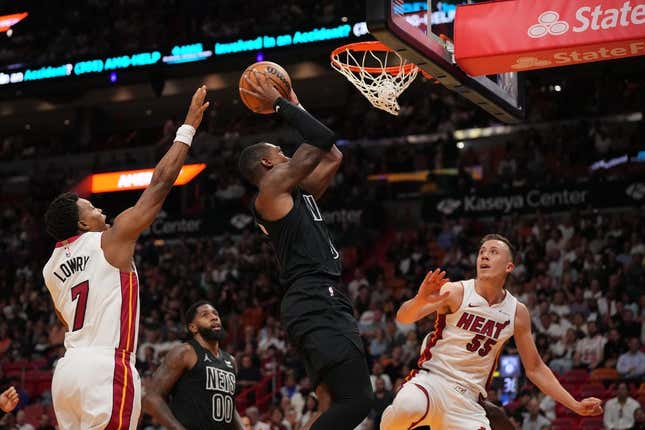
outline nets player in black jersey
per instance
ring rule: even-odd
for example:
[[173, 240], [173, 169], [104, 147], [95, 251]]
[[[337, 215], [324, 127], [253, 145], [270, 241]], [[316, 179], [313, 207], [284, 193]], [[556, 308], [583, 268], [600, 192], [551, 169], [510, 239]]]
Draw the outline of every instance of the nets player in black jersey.
[[[185, 315], [187, 328], [192, 337], [189, 341], [170, 350], [146, 387], [142, 402], [143, 410], [152, 416], [168, 430], [244, 430], [241, 420], [235, 408], [234, 396], [236, 388], [237, 367], [233, 357], [218, 347], [223, 334], [221, 323], [217, 310], [207, 301], [199, 301], [190, 306]], [[170, 405], [164, 400], [169, 394], [171, 398]]]
[[280, 147], [267, 143], [259, 143], [245, 148], [240, 155], [239, 165], [242, 175], [259, 190], [253, 206], [258, 226], [271, 241], [277, 253], [280, 279], [284, 292], [281, 307], [281, 318], [290, 340], [297, 348], [304, 362], [307, 373], [319, 397], [322, 412], [310, 425], [313, 430], [333, 430], [354, 429], [369, 412], [373, 396], [365, 354], [350, 300], [338, 287], [341, 274], [340, 256], [332, 241], [317, 203], [334, 177], [342, 159], [342, 154], [334, 145], [334, 133], [299, 106], [295, 94], [291, 93], [290, 100], [283, 99], [262, 73], [258, 73], [249, 82], [251, 94], [273, 105], [276, 112], [302, 135], [304, 141], [290, 158], [284, 155]]

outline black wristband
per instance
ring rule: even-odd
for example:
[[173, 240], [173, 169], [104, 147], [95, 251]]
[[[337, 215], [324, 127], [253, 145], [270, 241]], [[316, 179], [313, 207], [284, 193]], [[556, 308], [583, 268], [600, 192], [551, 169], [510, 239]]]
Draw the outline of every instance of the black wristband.
[[315, 146], [325, 151], [329, 151], [335, 143], [335, 136], [333, 132], [323, 124], [306, 111], [296, 106], [284, 98], [278, 98], [274, 104], [274, 110], [303, 136], [305, 143]]

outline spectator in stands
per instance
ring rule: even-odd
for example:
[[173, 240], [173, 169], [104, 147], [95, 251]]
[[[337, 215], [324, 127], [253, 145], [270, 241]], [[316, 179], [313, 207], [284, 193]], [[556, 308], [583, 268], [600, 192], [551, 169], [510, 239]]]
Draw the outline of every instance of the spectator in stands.
[[248, 354], [244, 354], [241, 359], [237, 377], [237, 384], [243, 389], [249, 386], [253, 385], [261, 379], [261, 374], [259, 368], [253, 364], [252, 357]]
[[583, 339], [578, 340], [576, 348], [576, 355], [574, 359], [583, 367], [592, 370], [598, 367], [603, 361], [603, 356], [604, 346], [606, 342], [606, 338], [598, 332], [597, 324], [596, 321], [588, 321], [587, 326], [587, 334]]
[[573, 362], [576, 350], [577, 342], [576, 332], [572, 329], [568, 329], [564, 338], [559, 340], [550, 346], [551, 352], [554, 358], [549, 363], [549, 367], [555, 372], [561, 374], [565, 373], [573, 367]]
[[301, 426], [298, 412], [294, 406], [288, 406], [285, 419], [287, 425], [286, 426], [288, 430], [300, 430]]
[[384, 373], [383, 365], [379, 361], [375, 361], [372, 367], [372, 373], [370, 377], [373, 389], [376, 390], [376, 381], [379, 379], [383, 379], [385, 386], [385, 390], [390, 391], [392, 390], [392, 383], [390, 377]]
[[603, 355], [604, 359], [603, 367], [608, 368], [615, 368], [620, 355], [628, 348], [624, 339], [616, 327], [609, 329], [608, 340], [604, 347], [604, 351]]
[[40, 416], [38, 427], [37, 425], [36, 430], [56, 430], [54, 426], [51, 424], [51, 420], [50, 415], [44, 413]]
[[289, 430], [284, 421], [284, 413], [280, 407], [274, 407], [270, 415], [269, 430]]
[[605, 405], [604, 415], [603, 419], [606, 430], [623, 430], [628, 429], [634, 426], [635, 419], [634, 416], [635, 412], [640, 406], [636, 400], [628, 396], [628, 388], [627, 383], [622, 382], [618, 385], [617, 396], [608, 400]]
[[315, 393], [311, 392], [307, 397], [300, 421], [301, 426], [305, 426], [318, 411], [318, 401]]
[[385, 383], [384, 378], [380, 377], [376, 379], [374, 392], [375, 396], [373, 401], [372, 408], [368, 416], [373, 420], [375, 428], [380, 429], [380, 423], [383, 412], [393, 401], [394, 397], [391, 391], [385, 389]]
[[527, 414], [523, 417], [522, 430], [541, 430], [542, 426], [546, 425], [550, 425], [549, 420], [541, 413], [538, 400], [534, 396], [527, 402]]
[[629, 429], [632, 430], [645, 430], [645, 413], [642, 408], [638, 407], [634, 412], [634, 425]]
[[244, 416], [240, 418], [243, 426], [243, 430], [253, 430], [253, 426], [252, 426], [250, 418], [248, 416]]
[[640, 340], [636, 337], [632, 337], [629, 341], [629, 350], [620, 356], [616, 365], [616, 369], [623, 378], [635, 379], [638, 380], [645, 375], [645, 354], [640, 351]]
[[270, 425], [260, 420], [260, 416], [258, 408], [253, 406], [246, 409], [246, 415], [249, 419], [253, 430], [270, 430]]
[[[280, 390], [281, 395], [285, 398], [289, 400], [288, 404], [293, 406], [301, 410], [305, 402], [301, 393], [300, 392], [300, 386], [296, 384], [296, 380], [295, 375], [293, 371], [286, 372], [285, 384]], [[288, 412], [286, 408], [282, 412]]]

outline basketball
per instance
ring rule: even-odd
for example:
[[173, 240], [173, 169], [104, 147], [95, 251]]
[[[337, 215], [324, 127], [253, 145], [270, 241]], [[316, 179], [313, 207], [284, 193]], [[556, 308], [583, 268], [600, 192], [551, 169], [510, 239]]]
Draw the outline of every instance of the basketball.
[[267, 104], [263, 101], [241, 90], [244, 89], [251, 91], [252, 90], [245, 78], [247, 76], [252, 80], [256, 79], [253, 71], [265, 73], [273, 83], [275, 87], [284, 98], [288, 100], [291, 90], [291, 81], [287, 72], [279, 65], [275, 63], [267, 61], [262, 61], [250, 65], [243, 73], [240, 79], [239, 85], [240, 91], [240, 97], [244, 104], [251, 110], [256, 113], [263, 114], [270, 114], [274, 113], [273, 106]]

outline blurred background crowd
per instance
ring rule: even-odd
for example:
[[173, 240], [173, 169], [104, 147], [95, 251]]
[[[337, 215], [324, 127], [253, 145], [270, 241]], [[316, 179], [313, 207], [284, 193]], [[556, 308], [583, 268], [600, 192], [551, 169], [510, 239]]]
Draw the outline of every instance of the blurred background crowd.
[[[339, 84], [321, 100], [310, 82], [302, 81], [301, 103], [335, 131], [345, 159], [335, 181], [320, 204], [343, 257], [343, 286], [351, 298], [367, 353], [376, 397], [370, 414], [360, 429], [378, 429], [381, 414], [416, 363], [423, 339], [433, 332], [433, 317], [408, 325], [395, 321], [397, 307], [414, 294], [427, 271], [440, 266], [452, 280], [473, 278], [480, 237], [492, 231], [508, 236], [517, 248], [516, 268], [507, 288], [531, 310], [535, 339], [541, 356], [575, 397], [592, 395], [606, 400], [604, 417], [582, 421], [531, 386], [520, 371], [514, 376], [497, 375], [488, 398], [503, 405], [519, 429], [644, 429], [645, 309], [644, 139], [642, 82], [602, 75], [583, 83], [566, 82], [562, 93], [537, 80], [527, 88], [532, 104], [526, 124], [502, 127], [481, 111], [441, 88], [419, 79], [402, 98], [402, 114], [395, 118], [374, 109], [348, 84]], [[235, 356], [239, 367], [237, 406], [253, 430], [299, 430], [319, 406], [303, 368], [279, 323], [280, 286], [277, 282], [274, 251], [250, 219], [248, 209], [254, 191], [237, 175], [237, 156], [244, 145], [265, 139], [292, 151], [300, 141], [275, 117], [253, 115], [234, 101], [234, 87], [213, 93], [212, 106], [193, 144], [190, 161], [208, 165], [191, 183], [173, 191], [158, 225], [138, 241], [136, 256], [141, 288], [141, 322], [137, 366], [144, 380], [152, 374], [169, 349], [186, 339], [182, 313], [191, 303], [206, 298], [218, 308], [228, 333], [222, 347]], [[43, 212], [54, 195], [75, 188], [90, 173], [151, 167], [171, 144], [189, 99], [183, 96], [122, 103], [134, 107], [123, 117], [97, 102], [88, 107], [76, 104], [49, 122], [43, 114], [6, 116], [7, 128], [0, 131], [0, 388], [15, 384], [22, 398], [18, 410], [0, 419], [0, 429], [50, 429], [55, 425], [50, 392], [52, 370], [63, 353], [64, 330], [56, 318], [40, 272], [54, 244], [43, 231]], [[7, 67], [28, 60], [35, 65], [135, 51], [159, 49], [201, 38], [230, 40], [246, 34], [280, 32], [286, 28], [314, 27], [362, 17], [362, 6], [331, 0], [312, 2], [257, 2], [208, 1], [92, 1], [71, 9], [62, 2], [24, 2], [35, 17], [0, 44], [0, 65]], [[481, 214], [440, 210], [438, 199], [484, 196], [520, 195], [531, 189], [553, 188], [617, 189], [621, 192], [577, 205], [549, 205], [533, 210], [488, 210]], [[91, 196], [112, 217], [136, 201], [138, 191]], [[162, 430], [147, 415], [140, 428]], [[517, 355], [512, 339], [505, 347], [504, 356]], [[11, 105], [13, 96], [3, 95], [0, 107]], [[190, 220], [200, 224], [198, 229], [181, 228]]]

